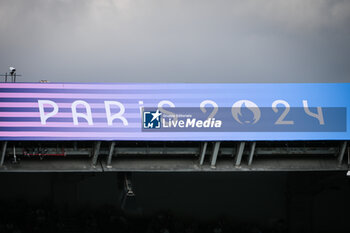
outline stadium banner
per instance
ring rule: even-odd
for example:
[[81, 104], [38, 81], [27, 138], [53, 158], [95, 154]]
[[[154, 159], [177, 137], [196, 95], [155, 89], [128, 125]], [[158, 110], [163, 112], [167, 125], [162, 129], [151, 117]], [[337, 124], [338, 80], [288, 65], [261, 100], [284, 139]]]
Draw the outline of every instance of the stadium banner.
[[282, 140], [350, 140], [348, 107], [350, 107], [350, 83], [319, 83], [297, 84], [293, 83], [269, 84], [194, 83], [0, 83], [0, 141], [14, 140], [45, 141], [60, 140], [65, 141], [75, 140], [130, 141], [259, 141]]

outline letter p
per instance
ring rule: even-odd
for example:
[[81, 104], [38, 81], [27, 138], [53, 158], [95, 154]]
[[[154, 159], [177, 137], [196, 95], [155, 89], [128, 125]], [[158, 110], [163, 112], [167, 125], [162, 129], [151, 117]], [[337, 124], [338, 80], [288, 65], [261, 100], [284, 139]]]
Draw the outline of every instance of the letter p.
[[[39, 109], [41, 122], [42, 125], [46, 125], [46, 123], [47, 119], [57, 114], [59, 109], [57, 104], [55, 102], [48, 100], [38, 100]], [[46, 114], [45, 113], [44, 104], [50, 105], [54, 108], [53, 111]]]

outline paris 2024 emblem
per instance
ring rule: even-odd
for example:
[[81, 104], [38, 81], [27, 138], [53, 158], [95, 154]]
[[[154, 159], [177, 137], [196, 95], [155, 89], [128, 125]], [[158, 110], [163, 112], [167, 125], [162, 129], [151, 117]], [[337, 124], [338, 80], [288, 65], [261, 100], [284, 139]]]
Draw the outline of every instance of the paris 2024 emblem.
[[[254, 102], [247, 100], [241, 100], [236, 102], [235, 102], [233, 106], [232, 107], [232, 115], [233, 117], [238, 123], [243, 124], [254, 124], [258, 122], [261, 116], [261, 113], [259, 108]], [[244, 117], [243, 111], [247, 114], [253, 114], [253, 116], [248, 119], [245, 115]]]

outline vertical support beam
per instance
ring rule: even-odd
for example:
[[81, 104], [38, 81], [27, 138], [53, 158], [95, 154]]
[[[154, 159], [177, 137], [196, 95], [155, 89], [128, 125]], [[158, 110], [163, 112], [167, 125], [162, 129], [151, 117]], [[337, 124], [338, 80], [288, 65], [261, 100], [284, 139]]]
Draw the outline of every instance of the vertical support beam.
[[220, 147], [220, 142], [215, 142], [213, 151], [211, 161], [211, 167], [213, 167], [214, 168], [216, 164], [218, 154]]
[[107, 168], [112, 168], [111, 164], [112, 160], [112, 158], [114, 150], [115, 145], [115, 141], [114, 141], [112, 142], [111, 142], [110, 146], [109, 153], [107, 161]]
[[13, 147], [13, 161], [12, 161], [15, 165], [18, 161], [17, 160], [16, 152], [16, 148], [14, 144]]
[[346, 149], [347, 145], [347, 141], [344, 141], [341, 147], [340, 153], [338, 159], [338, 166], [341, 166], [342, 164], [343, 159]]
[[131, 197], [135, 196], [135, 194], [133, 189], [132, 180], [131, 182], [132, 178], [132, 173], [125, 173], [124, 177], [125, 185], [126, 192], [126, 196]]
[[245, 142], [240, 142], [237, 152], [236, 159], [236, 164], [234, 165], [239, 166], [240, 166], [243, 153], [245, 145]]
[[0, 166], [2, 166], [3, 165], [6, 152], [7, 146], [7, 141], [4, 141], [2, 147], [2, 151], [1, 155]]
[[94, 166], [95, 167], [97, 163], [98, 157], [100, 150], [101, 141], [96, 141], [98, 142], [95, 142], [94, 154], [93, 155], [92, 162], [92, 166]]
[[202, 166], [204, 162], [206, 151], [208, 142], [204, 142], [203, 144], [202, 142], [200, 155], [200, 159], [199, 163], [201, 167]]
[[256, 144], [256, 142], [253, 142], [250, 147], [250, 152], [248, 162], [248, 166], [251, 166], [255, 150]]

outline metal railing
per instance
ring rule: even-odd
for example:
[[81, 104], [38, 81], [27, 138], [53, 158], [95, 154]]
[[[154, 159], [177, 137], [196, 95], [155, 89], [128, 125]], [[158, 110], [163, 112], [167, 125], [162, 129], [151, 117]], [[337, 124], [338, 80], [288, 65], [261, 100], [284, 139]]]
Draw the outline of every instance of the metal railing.
[[349, 149], [347, 141], [287, 142], [253, 142], [249, 141], [231, 142], [125, 142], [118, 141], [106, 142], [99, 141], [77, 142], [10, 142], [4, 141], [1, 148], [0, 171], [20, 170], [27, 164], [31, 164], [33, 172], [37, 164], [40, 171], [40, 164], [48, 163], [53, 169], [64, 170], [70, 166], [70, 162], [74, 161], [76, 167], [80, 165], [86, 170], [94, 170], [99, 169], [103, 171], [154, 171], [158, 170], [167, 171], [184, 171], [227, 171], [250, 170], [268, 171], [279, 170], [332, 170], [347, 169], [349, 161]]

